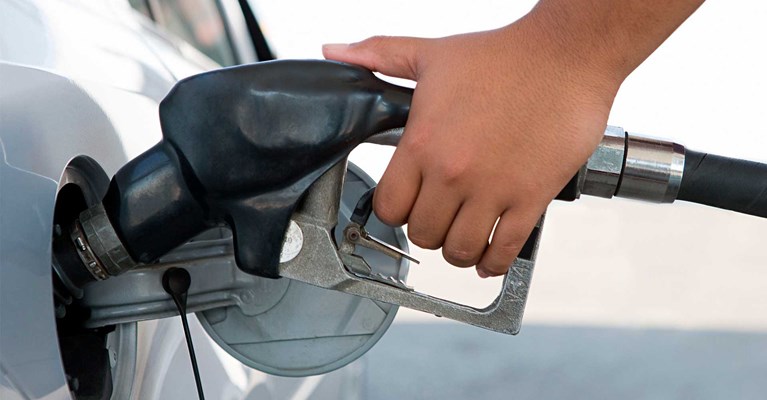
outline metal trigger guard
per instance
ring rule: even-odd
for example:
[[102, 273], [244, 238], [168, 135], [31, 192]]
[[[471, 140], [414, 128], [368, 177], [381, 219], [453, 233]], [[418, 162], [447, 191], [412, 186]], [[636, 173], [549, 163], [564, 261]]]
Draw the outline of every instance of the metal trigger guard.
[[[336, 226], [342, 186], [346, 168], [346, 158], [326, 172], [309, 190], [303, 202], [294, 214], [293, 219], [301, 230], [304, 240], [304, 247], [296, 257], [278, 265], [279, 276], [296, 280], [320, 287], [414, 309], [505, 334], [515, 334], [519, 332], [530, 285], [544, 218], [540, 219], [520, 254], [505, 275], [501, 292], [491, 304], [484, 308], [475, 308], [361, 276], [351, 272], [345, 267], [334, 239], [333, 231]], [[399, 128], [385, 131], [372, 136], [365, 142], [396, 146], [404, 129]]]

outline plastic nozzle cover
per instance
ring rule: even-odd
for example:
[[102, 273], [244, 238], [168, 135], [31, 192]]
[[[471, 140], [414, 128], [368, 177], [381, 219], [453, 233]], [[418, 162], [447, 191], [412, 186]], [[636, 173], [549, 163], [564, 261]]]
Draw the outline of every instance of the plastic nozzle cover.
[[163, 141], [117, 171], [104, 202], [108, 216], [132, 257], [143, 263], [151, 262], [211, 226], [226, 224], [234, 231], [236, 262], [243, 271], [276, 279], [282, 240], [296, 205], [311, 184], [372, 134], [405, 125], [413, 91], [381, 81], [366, 69], [336, 62], [311, 60], [287, 60], [266, 62], [203, 73], [180, 81], [160, 104], [160, 113]]

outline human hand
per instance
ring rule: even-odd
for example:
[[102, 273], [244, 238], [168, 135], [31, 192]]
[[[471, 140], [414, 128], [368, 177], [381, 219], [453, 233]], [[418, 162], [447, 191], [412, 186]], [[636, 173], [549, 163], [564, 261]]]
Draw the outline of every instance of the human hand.
[[[398, 37], [375, 37], [352, 45], [327, 45], [322, 48], [326, 58], [360, 65], [387, 75], [414, 80], [417, 84], [405, 133], [375, 193], [374, 209], [380, 220], [391, 225], [408, 224], [408, 236], [413, 243], [428, 250], [442, 247], [445, 260], [459, 267], [475, 266], [480, 277], [501, 275], [506, 272], [548, 204], [590, 156], [602, 137], [614, 97], [623, 79], [673, 31], [636, 29], [638, 37], [649, 31], [642, 47], [632, 43], [632, 31], [621, 31], [622, 47], [603, 39], [600, 32], [581, 31], [581, 37], [563, 28], [564, 19], [578, 29], [586, 25], [571, 13], [562, 15], [560, 7], [539, 7], [516, 23], [497, 30], [433, 39]], [[638, 48], [632, 58], [618, 50]], [[617, 20], [614, 29], [622, 29], [625, 21]], [[607, 19], [597, 15], [597, 22], [604, 24]]]
[[[506, 29], [435, 39], [399, 38], [374, 38], [348, 46], [325, 46], [324, 51], [327, 58], [361, 65], [384, 74], [417, 81], [410, 117], [402, 139], [376, 191], [374, 205], [375, 213], [383, 222], [393, 225], [408, 223], [408, 236], [414, 244], [427, 249], [443, 248], [443, 255], [448, 262], [460, 267], [477, 266], [477, 273], [483, 277], [504, 274], [548, 204], [591, 154], [601, 138], [618, 84], [599, 71], [571, 68], [555, 54], [541, 50], [539, 41], [531, 39], [528, 32], [513, 24]], [[496, 220], [498, 225], [489, 243]]]

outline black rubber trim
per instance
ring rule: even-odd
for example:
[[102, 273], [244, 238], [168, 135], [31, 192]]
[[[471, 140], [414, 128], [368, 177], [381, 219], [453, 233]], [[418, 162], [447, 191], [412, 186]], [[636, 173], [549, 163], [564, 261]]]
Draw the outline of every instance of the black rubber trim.
[[539, 226], [535, 226], [532, 231], [519, 253], [518, 258], [524, 259], [530, 261], [532, 261], [535, 249], [536, 241], [540, 233], [541, 228]]
[[685, 156], [685, 163], [683, 177], [677, 199], [711, 206], [756, 216], [767, 217], [767, 164], [744, 160], [730, 158], [687, 150]]
[[373, 210], [373, 199], [375, 188], [374, 186], [364, 193], [360, 198], [357, 203], [350, 219], [351, 221], [360, 225], [361, 226], [365, 226]]
[[244, 16], [249, 33], [253, 42], [258, 61], [268, 61], [276, 59], [262, 31], [248, 0], [238, 0]]
[[581, 172], [579, 172], [571, 179], [555, 198], [555, 200], [566, 201], [573, 201], [577, 199], [579, 195], [579, 189], [578, 185]]

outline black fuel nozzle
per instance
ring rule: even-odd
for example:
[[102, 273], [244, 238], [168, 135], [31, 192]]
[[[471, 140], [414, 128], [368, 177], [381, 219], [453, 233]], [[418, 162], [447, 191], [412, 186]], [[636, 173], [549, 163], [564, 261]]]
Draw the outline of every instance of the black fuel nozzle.
[[159, 105], [163, 137], [162, 141], [121, 168], [113, 178], [103, 202], [103, 208], [114, 232], [129, 255], [137, 263], [150, 263], [210, 227], [226, 225], [233, 230], [237, 265], [245, 272], [276, 279], [282, 241], [295, 207], [309, 187], [325, 172], [348, 155], [353, 148], [375, 133], [404, 126], [409, 113], [412, 90], [386, 83], [361, 67], [327, 61], [305, 60], [267, 62], [218, 70], [181, 80]]

